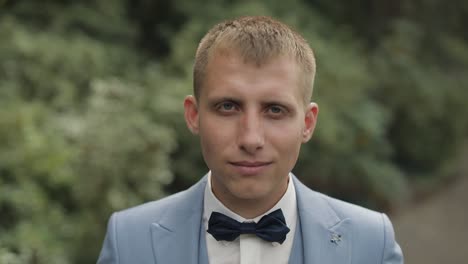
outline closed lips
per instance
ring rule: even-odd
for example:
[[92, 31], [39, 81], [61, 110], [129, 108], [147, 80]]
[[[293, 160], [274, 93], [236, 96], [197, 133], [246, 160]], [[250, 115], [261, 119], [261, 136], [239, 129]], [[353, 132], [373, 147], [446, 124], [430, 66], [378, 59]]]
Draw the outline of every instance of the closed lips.
[[239, 162], [231, 162], [231, 164], [237, 166], [252, 167], [256, 167], [265, 166], [271, 164], [271, 162], [254, 162], [243, 161]]

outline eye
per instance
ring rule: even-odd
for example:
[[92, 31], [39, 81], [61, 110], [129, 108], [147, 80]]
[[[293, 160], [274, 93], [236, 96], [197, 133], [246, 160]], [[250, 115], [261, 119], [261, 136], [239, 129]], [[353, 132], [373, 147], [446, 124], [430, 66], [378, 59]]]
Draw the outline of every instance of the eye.
[[273, 105], [268, 106], [267, 110], [267, 114], [272, 115], [270, 116], [276, 117], [276, 118], [286, 114], [287, 113], [287, 109], [285, 107], [278, 105], [275, 104]]
[[279, 106], [270, 106], [269, 111], [274, 114], [279, 114], [283, 112], [283, 109]]
[[234, 107], [234, 104], [231, 102], [222, 102], [220, 106], [221, 110], [227, 111], [231, 111]]
[[222, 113], [230, 113], [236, 111], [237, 107], [236, 103], [229, 101], [224, 101], [219, 103], [215, 106], [216, 110]]
[[266, 110], [265, 115], [272, 119], [280, 120], [288, 117], [292, 115], [293, 113], [290, 108], [284, 105], [275, 103], [267, 106], [265, 110]]

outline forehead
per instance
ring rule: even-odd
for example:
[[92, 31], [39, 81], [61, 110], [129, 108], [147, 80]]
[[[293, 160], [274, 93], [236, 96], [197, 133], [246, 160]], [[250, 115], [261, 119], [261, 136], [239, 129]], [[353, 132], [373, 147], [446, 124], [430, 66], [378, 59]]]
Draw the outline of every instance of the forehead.
[[265, 61], [260, 62], [246, 59], [237, 53], [221, 51], [213, 54], [210, 59], [206, 68], [205, 79], [203, 87], [201, 90], [201, 97], [224, 97], [228, 96], [249, 97], [253, 98], [258, 97], [275, 97], [278, 99], [285, 99], [299, 101], [303, 101], [304, 94], [301, 88], [300, 75], [300, 70], [295, 60], [287, 56], [278, 56]]

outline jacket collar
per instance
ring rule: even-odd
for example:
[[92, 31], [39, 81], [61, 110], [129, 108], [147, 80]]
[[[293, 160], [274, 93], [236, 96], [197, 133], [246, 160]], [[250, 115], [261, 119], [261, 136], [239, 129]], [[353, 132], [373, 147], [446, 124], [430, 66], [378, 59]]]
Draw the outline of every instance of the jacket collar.
[[[206, 183], [206, 176], [204, 178], [187, 190], [176, 195], [175, 199], [171, 200], [171, 204], [167, 204], [167, 209], [160, 219], [151, 225], [151, 231], [154, 257], [157, 263], [180, 263], [195, 264], [199, 262], [199, 242], [203, 209], [203, 196]], [[206, 245], [204, 249], [206, 252]]]
[[[200, 239], [202, 232], [203, 199], [204, 191], [207, 181], [207, 176], [187, 190], [177, 195], [170, 205], [166, 206], [169, 210], [157, 221], [151, 225], [153, 252], [157, 263], [199, 263], [199, 252], [201, 252], [202, 259], [206, 260], [206, 245], [204, 245], [204, 239]], [[349, 263], [351, 256], [351, 246], [352, 236], [350, 219], [341, 219], [330, 205], [324, 195], [311, 190], [301, 183], [294, 175], [292, 180], [295, 184], [299, 219], [301, 223], [304, 260], [305, 263], [323, 264], [328, 263]]]
[[327, 263], [349, 263], [351, 259], [351, 248], [352, 234], [350, 226], [352, 221], [346, 218], [342, 220], [330, 205], [326, 196], [311, 190], [303, 184], [295, 177], [293, 177], [296, 189], [299, 218], [301, 222], [303, 245], [304, 263], [324, 264]]

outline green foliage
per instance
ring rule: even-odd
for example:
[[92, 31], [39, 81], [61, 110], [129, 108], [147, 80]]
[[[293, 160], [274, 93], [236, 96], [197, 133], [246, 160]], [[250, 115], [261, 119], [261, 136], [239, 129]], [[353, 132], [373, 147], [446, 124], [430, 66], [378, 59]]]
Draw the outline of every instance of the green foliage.
[[[172, 132], [167, 126], [154, 122], [151, 115], [146, 109], [146, 104], [149, 100], [143, 88], [114, 79], [109, 81], [96, 80], [91, 84], [92, 93], [89, 98], [87, 109], [83, 115], [61, 117], [61, 123], [67, 129], [66, 134], [78, 154], [73, 161], [73, 168], [78, 174], [74, 180], [71, 190], [80, 214], [76, 225], [81, 232], [79, 243], [85, 245], [93, 250], [95, 258], [101, 245], [103, 226], [102, 219], [106, 219], [111, 212], [162, 197], [165, 193], [162, 187], [172, 181], [173, 176], [169, 166], [169, 154], [175, 144]], [[77, 250], [76, 257], [81, 262], [93, 262], [93, 256], [81, 256], [81, 250]]]
[[[425, 177], [429, 176], [436, 177], [439, 168], [454, 155], [466, 136], [468, 125], [468, 120], [462, 117], [468, 114], [465, 100], [468, 96], [466, 70], [468, 66], [468, 46], [451, 36], [441, 35], [431, 40], [430, 46], [438, 46], [437, 50], [428, 50], [428, 41], [418, 26], [406, 21], [400, 21], [395, 24], [393, 32], [383, 39], [379, 48], [372, 59], [373, 73], [380, 80], [378, 94], [379, 99], [391, 112], [391, 121], [387, 136], [396, 150], [395, 162], [412, 176]], [[438, 52], [446, 55], [438, 57], [429, 52]]]
[[[441, 170], [457, 152], [468, 131], [468, 109], [464, 100], [467, 96], [468, 40], [461, 26], [466, 19], [466, 3], [455, 1], [460, 8], [454, 8], [438, 1], [373, 5], [367, 0], [361, 0], [359, 5], [353, 2], [307, 1], [206, 1], [202, 4], [188, 0], [164, 1], [65, 1], [51, 0], [39, 2], [25, 1], [0, 1], [0, 148], [0, 263], [95, 263], [102, 242], [107, 219], [111, 212], [155, 199], [189, 186], [207, 172], [196, 138], [185, 127], [182, 102], [185, 95], [191, 93], [193, 58], [197, 44], [207, 29], [221, 20], [244, 15], [271, 15], [291, 25], [307, 39], [315, 51], [318, 65], [314, 99], [320, 106], [318, 126], [312, 141], [303, 147], [299, 162], [294, 171], [308, 186], [340, 198], [375, 208], [390, 209], [407, 200], [414, 192], [411, 184], [415, 178], [420, 182], [438, 182]], [[435, 10], [444, 10], [445, 16], [439, 16]]]
[[[156, 103], [168, 98], [152, 92], [139, 77], [149, 80], [156, 77], [149, 72], [157, 66], [143, 64], [140, 56], [133, 51], [128, 42], [109, 39], [106, 35], [116, 35], [109, 27], [102, 27], [107, 17], [101, 17], [99, 21], [85, 21], [87, 31], [96, 22], [91, 34], [73, 27], [83, 19], [79, 14], [95, 13], [94, 8], [83, 5], [64, 8], [71, 16], [63, 16], [58, 6], [49, 5], [44, 8], [50, 12], [43, 30], [37, 31], [37, 25], [19, 20], [20, 14], [27, 12], [35, 13], [34, 6], [19, 5], [18, 18], [12, 15], [2, 16], [0, 23], [0, 55], [0, 106], [0, 216], [0, 263], [83, 263], [94, 262], [99, 251], [104, 233], [105, 221], [113, 211], [159, 198], [166, 194], [162, 188], [172, 181], [173, 175], [170, 169], [169, 154], [175, 146], [173, 131], [167, 125], [156, 121], [171, 111]], [[125, 36], [130, 34], [119, 32]]]
[[[334, 36], [327, 36], [323, 34], [317, 34], [309, 36], [315, 51], [318, 65], [314, 96], [314, 101], [318, 102], [320, 107], [318, 123], [314, 137], [311, 143], [304, 145], [302, 155], [295, 171], [306, 183], [314, 188], [344, 199], [372, 207], [388, 207], [403, 201], [408, 194], [407, 185], [404, 175], [391, 161], [393, 149], [385, 135], [389, 120], [389, 111], [372, 97], [377, 89], [377, 81], [373, 76], [368, 62], [364, 59], [364, 53], [360, 43], [352, 38], [346, 31], [335, 31]], [[305, 28], [312, 28], [317, 25], [317, 29], [310, 32], [320, 32], [320, 28], [330, 26], [313, 23]], [[386, 186], [391, 188], [392, 192], [388, 192]], [[399, 194], [396, 198], [394, 192]]]
[[[1, 167], [0, 188], [0, 215], [2, 215], [0, 230], [0, 244], [3, 251], [8, 253], [12, 259], [42, 259], [52, 263], [59, 263], [66, 258], [61, 245], [62, 241], [71, 235], [71, 223], [66, 221], [63, 203], [67, 202], [66, 188], [71, 184], [73, 171], [68, 162], [73, 154], [64, 141], [47, 108], [40, 104], [17, 101], [11, 103], [3, 102], [0, 114], [0, 134], [2, 139], [0, 157]], [[57, 232], [50, 232], [50, 230], [57, 230]]]

